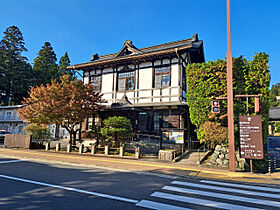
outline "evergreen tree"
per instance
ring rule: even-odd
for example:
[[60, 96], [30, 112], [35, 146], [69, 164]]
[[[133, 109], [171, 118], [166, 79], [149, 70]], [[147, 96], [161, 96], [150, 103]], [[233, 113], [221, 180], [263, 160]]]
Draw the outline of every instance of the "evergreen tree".
[[3, 39], [0, 42], [0, 103], [5, 105], [12, 104], [19, 104], [23, 98], [27, 96], [27, 93], [30, 86], [30, 82], [32, 79], [32, 73], [30, 64], [27, 63], [27, 58], [21, 55], [27, 50], [24, 45], [25, 45], [23, 36], [19, 28], [15, 26], [11, 26], [6, 29]]
[[59, 72], [60, 76], [62, 76], [66, 74], [69, 74], [72, 79], [74, 78], [74, 71], [69, 69], [67, 69], [67, 66], [71, 65], [70, 64], [70, 60], [68, 55], [66, 51], [64, 55], [64, 56], [61, 57], [59, 63]]
[[280, 101], [277, 100], [276, 96], [280, 96], [280, 83], [276, 83], [278, 84], [272, 85], [272, 87], [270, 91], [270, 107], [280, 107]]
[[45, 42], [42, 48], [38, 53], [38, 55], [34, 60], [34, 64], [33, 69], [34, 73], [35, 81], [34, 85], [37, 86], [44, 84], [50, 83], [52, 79], [59, 79], [59, 69], [57, 64], [56, 63], [57, 60], [56, 55], [50, 43], [49, 42]]

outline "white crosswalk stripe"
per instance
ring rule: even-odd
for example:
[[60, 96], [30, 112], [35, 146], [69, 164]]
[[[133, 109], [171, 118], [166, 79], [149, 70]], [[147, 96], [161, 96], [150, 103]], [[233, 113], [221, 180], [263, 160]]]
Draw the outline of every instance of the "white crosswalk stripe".
[[264, 187], [260, 186], [236, 184], [232, 183], [220, 182], [215, 181], [201, 180], [200, 183], [177, 181], [172, 181], [170, 184], [163, 187], [158, 191], [151, 194], [149, 199], [143, 200], [136, 204], [138, 206], [153, 209], [171, 210], [184, 209], [202, 209], [207, 207], [221, 209], [241, 210], [258, 209], [280, 209], [280, 189], [271, 187]]
[[274, 194], [261, 192], [251, 191], [242, 190], [231, 188], [220, 187], [211, 185], [197, 184], [185, 182], [177, 181], [173, 181], [172, 184], [183, 185], [181, 186], [196, 187], [211, 190], [216, 190], [228, 192], [233, 193], [231, 192], [237, 193], [249, 195], [265, 197], [271, 198], [280, 199], [280, 195], [278, 194]]
[[235, 184], [229, 183], [225, 183], [213, 181], [205, 180], [201, 180], [200, 183], [212, 184], [224, 186], [235, 187], [249, 189], [255, 190], [268, 191], [273, 192], [280, 193], [280, 189], [265, 187], [254, 186], [248, 185]]

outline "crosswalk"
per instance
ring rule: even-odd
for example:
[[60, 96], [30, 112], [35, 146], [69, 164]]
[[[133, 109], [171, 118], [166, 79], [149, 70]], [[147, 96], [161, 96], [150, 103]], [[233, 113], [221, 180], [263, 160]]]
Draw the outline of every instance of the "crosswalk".
[[280, 209], [280, 189], [276, 187], [268, 187], [244, 184], [239, 184], [206, 180], [202, 180], [199, 182], [188, 182], [175, 180], [163, 187], [158, 191], [151, 194], [148, 199], [142, 200], [135, 205], [137, 206], [152, 209], [168, 210], [199, 209], [236, 209], [240, 210], [261, 209]]

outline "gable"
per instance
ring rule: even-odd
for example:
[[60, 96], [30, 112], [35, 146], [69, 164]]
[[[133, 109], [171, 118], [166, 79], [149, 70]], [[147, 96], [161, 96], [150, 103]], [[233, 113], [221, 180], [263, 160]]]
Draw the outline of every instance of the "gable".
[[120, 57], [129, 55], [138, 54], [142, 52], [133, 45], [131, 40], [126, 40], [123, 47], [122, 48], [116, 55], [115, 57]]

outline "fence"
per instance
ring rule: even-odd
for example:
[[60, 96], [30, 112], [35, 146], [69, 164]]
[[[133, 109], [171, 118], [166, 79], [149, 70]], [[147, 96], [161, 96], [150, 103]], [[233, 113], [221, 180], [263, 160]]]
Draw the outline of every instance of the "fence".
[[13, 148], [21, 148], [30, 149], [31, 143], [31, 136], [29, 135], [11, 134], [6, 134], [5, 137], [4, 143], [4, 147]]

